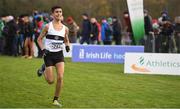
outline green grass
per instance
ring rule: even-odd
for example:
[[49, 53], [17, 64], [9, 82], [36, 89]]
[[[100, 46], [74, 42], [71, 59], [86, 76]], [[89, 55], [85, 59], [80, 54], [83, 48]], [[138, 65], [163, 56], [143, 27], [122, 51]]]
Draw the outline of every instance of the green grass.
[[[123, 73], [123, 64], [109, 64], [87, 63], [74, 63], [69, 60], [71, 59], [66, 59], [65, 73], [64, 78], [64, 85], [62, 93], [62, 100], [64, 108], [123, 108], [129, 108], [133, 107], [138, 108], [180, 108], [180, 76], [146, 75], [133, 75]], [[37, 68], [41, 65], [42, 61], [41, 59], [34, 59], [30, 60], [19, 58], [0, 56], [0, 108], [16, 108], [14, 107], [23, 108], [56, 108], [51, 104], [54, 91], [55, 85], [48, 85], [45, 81], [43, 77], [37, 77], [36, 72]]]

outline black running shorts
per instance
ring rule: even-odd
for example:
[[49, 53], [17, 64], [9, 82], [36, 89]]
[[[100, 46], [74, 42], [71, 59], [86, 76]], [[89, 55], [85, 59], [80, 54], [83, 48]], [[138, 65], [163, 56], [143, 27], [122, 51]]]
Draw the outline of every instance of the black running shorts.
[[44, 56], [44, 62], [46, 66], [47, 67], [51, 66], [55, 66], [56, 64], [60, 62], [64, 62], [64, 58], [63, 51], [58, 51], [60, 52], [50, 52], [45, 55], [47, 56]]

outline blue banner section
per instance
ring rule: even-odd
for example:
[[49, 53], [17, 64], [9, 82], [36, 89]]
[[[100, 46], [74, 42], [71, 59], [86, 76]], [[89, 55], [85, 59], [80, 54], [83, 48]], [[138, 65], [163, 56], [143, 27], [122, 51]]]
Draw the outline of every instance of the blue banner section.
[[105, 63], [124, 63], [124, 56], [126, 52], [144, 52], [144, 46], [122, 46], [104, 45], [74, 45], [72, 50], [72, 61], [75, 62], [88, 62]]

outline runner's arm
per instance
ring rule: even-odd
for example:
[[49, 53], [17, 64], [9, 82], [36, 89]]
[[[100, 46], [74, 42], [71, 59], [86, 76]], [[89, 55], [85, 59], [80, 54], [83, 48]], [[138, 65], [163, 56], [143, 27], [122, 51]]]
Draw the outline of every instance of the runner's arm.
[[65, 39], [64, 40], [65, 46], [70, 46], [68, 35], [69, 35], [69, 29], [66, 27]]
[[43, 39], [46, 35], [48, 31], [48, 23], [42, 30], [42, 31], [39, 36], [37, 40], [41, 50], [45, 49], [44, 48], [42, 40], [43, 40]]
[[70, 50], [70, 45], [68, 36], [69, 34], [69, 29], [66, 27], [65, 39], [64, 40], [66, 51], [67, 52], [71, 51]]

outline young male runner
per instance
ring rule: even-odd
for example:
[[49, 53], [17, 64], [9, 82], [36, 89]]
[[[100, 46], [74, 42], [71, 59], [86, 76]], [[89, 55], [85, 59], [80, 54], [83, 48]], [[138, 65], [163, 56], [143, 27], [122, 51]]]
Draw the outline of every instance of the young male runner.
[[[52, 84], [54, 82], [53, 67], [54, 66], [55, 66], [57, 74], [57, 80], [56, 87], [54, 95], [53, 104], [58, 106], [62, 106], [61, 105], [58, 101], [62, 87], [63, 83], [64, 65], [63, 47], [63, 43], [65, 43], [66, 48], [65, 46], [67, 52], [69, 52], [70, 48], [69, 47], [69, 42], [68, 35], [69, 31], [67, 27], [66, 26], [62, 24], [61, 20], [62, 16], [62, 8], [59, 6], [55, 6], [50, 10], [52, 11], [53, 21], [52, 21], [45, 26], [40, 35], [38, 38], [38, 43], [40, 47], [43, 52], [44, 56], [44, 63], [38, 71], [37, 73], [39, 77], [40, 76], [43, 74], [46, 80], [49, 84]], [[44, 46], [42, 41], [45, 36], [45, 41]]]

